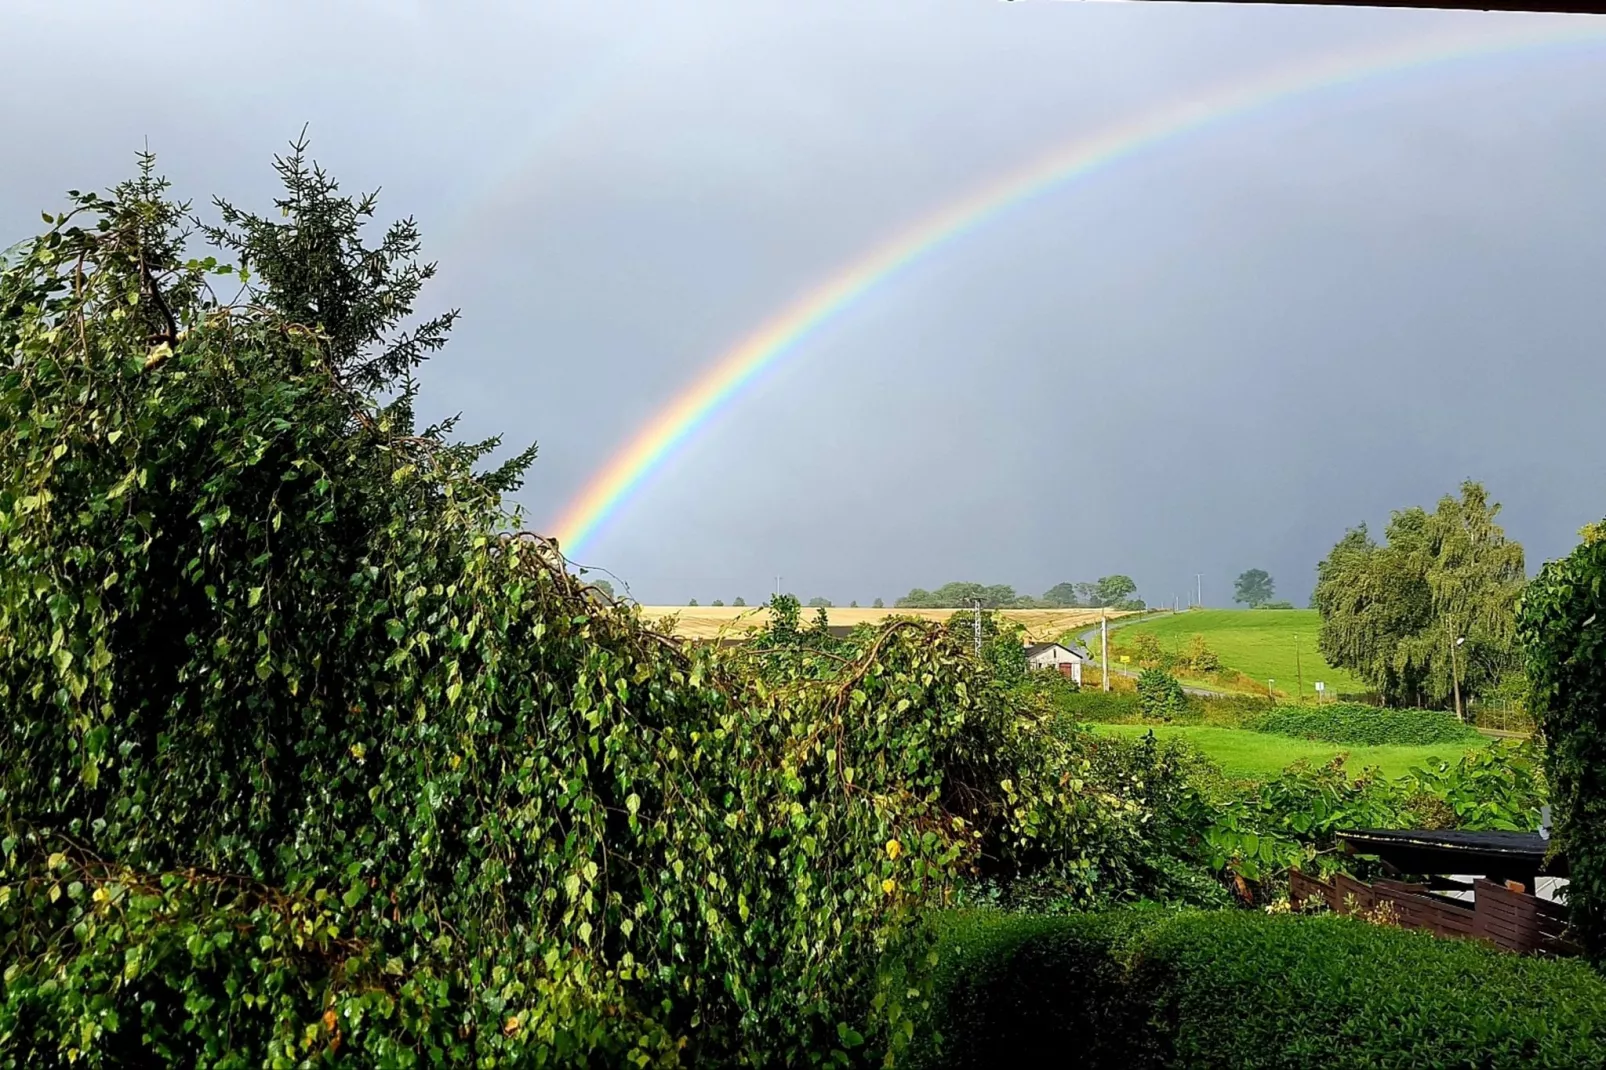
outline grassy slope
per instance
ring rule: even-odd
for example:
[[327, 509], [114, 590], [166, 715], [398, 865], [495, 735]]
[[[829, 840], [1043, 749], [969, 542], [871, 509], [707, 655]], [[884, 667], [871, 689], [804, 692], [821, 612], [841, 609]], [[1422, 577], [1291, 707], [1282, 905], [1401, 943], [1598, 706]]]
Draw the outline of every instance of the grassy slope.
[[[1454, 760], [1466, 749], [1456, 745], [1405, 746], [1351, 746], [1292, 738], [1245, 730], [1210, 726], [1159, 725], [1152, 728], [1157, 737], [1179, 736], [1191, 742], [1203, 753], [1218, 763], [1229, 776], [1259, 778], [1274, 775], [1299, 759], [1322, 764], [1341, 752], [1348, 755], [1347, 768], [1356, 774], [1366, 767], [1379, 767], [1387, 777], [1399, 776], [1432, 757]], [[1096, 731], [1136, 737], [1151, 729], [1145, 725], [1101, 724], [1094, 727]]]
[[1296, 638], [1306, 700], [1313, 698], [1315, 680], [1325, 681], [1328, 694], [1364, 692], [1364, 684], [1347, 671], [1327, 666], [1316, 645], [1320, 619], [1315, 610], [1203, 610], [1175, 614], [1121, 627], [1112, 634], [1112, 643], [1126, 649], [1137, 632], [1149, 632], [1159, 637], [1163, 649], [1180, 652], [1194, 633], [1203, 635], [1224, 666], [1244, 673], [1260, 681], [1276, 679], [1276, 689], [1293, 697], [1296, 686]]

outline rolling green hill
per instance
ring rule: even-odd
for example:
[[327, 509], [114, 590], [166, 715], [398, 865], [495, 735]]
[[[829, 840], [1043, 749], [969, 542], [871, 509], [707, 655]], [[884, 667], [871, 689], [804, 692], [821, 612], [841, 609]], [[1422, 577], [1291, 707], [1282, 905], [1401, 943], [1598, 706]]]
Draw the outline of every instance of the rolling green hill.
[[1261, 682], [1275, 678], [1277, 691], [1294, 698], [1298, 677], [1295, 652], [1298, 648], [1298, 667], [1303, 673], [1303, 695], [1308, 700], [1314, 696], [1314, 681], [1325, 681], [1327, 695], [1364, 693], [1365, 685], [1351, 673], [1328, 666], [1316, 647], [1321, 618], [1315, 610], [1191, 610], [1116, 628], [1111, 634], [1112, 649], [1129, 653], [1132, 637], [1142, 631], [1157, 635], [1164, 650], [1175, 652], [1183, 649], [1192, 635], [1201, 634], [1226, 668], [1237, 670]]

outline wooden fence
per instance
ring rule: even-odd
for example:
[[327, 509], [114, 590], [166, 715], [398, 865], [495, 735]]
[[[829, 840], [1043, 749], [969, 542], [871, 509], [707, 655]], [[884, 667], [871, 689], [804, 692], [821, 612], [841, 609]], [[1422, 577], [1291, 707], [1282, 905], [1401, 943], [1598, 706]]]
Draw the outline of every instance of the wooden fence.
[[1369, 885], [1340, 872], [1328, 883], [1296, 871], [1290, 872], [1290, 898], [1296, 909], [1311, 899], [1323, 901], [1337, 914], [1360, 912], [1375, 916], [1386, 909], [1400, 927], [1425, 930], [1442, 937], [1474, 938], [1517, 953], [1575, 954], [1578, 950], [1566, 937], [1566, 908], [1503, 884], [1480, 879], [1473, 883], [1474, 900], [1470, 902], [1433, 894], [1427, 886], [1383, 879]]

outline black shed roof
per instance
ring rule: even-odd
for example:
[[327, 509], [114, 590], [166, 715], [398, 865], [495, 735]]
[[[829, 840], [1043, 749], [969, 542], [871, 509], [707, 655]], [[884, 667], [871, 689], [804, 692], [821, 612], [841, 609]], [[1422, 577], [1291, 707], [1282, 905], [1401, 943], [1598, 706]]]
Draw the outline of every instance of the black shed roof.
[[1460, 830], [1365, 830], [1339, 831], [1338, 836], [1353, 852], [1376, 855], [1403, 872], [1423, 874], [1477, 873], [1491, 875], [1529, 874], [1551, 876], [1568, 876], [1567, 861], [1560, 855], [1547, 859], [1552, 841], [1536, 832], [1479, 832]]

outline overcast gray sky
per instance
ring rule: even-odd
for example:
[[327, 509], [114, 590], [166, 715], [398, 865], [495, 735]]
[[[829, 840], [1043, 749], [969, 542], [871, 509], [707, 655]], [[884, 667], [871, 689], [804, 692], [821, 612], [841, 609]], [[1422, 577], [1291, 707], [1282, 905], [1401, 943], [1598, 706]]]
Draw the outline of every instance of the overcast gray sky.
[[[1173, 140], [1018, 207], [922, 261], [809, 339], [683, 447], [584, 550], [583, 561], [613, 570], [646, 602], [764, 597], [778, 572], [796, 594], [864, 602], [963, 578], [1025, 590], [1126, 571], [1152, 602], [1183, 598], [1201, 571], [1206, 603], [1227, 604], [1233, 575], [1260, 566], [1303, 605], [1317, 561], [1349, 525], [1434, 500], [1468, 476], [1485, 480], [1535, 568], [1606, 511], [1606, 439], [1600, 433], [1606, 335], [1606, 43], [1430, 66], [1313, 95]], [[1606, 20], [1481, 14], [1149, 4], [724, 0], [674, 3], [80, 3], [9, 0], [0, 21], [9, 89], [0, 103], [0, 247], [32, 233], [67, 188], [105, 186], [126, 175], [146, 138], [182, 195], [262, 206], [272, 194], [271, 156], [308, 123], [315, 153], [352, 190], [384, 186], [382, 210], [416, 216], [442, 272], [423, 307], [461, 306], [462, 328], [426, 376], [426, 414], [464, 411], [463, 433], [539, 442], [542, 453], [519, 500], [542, 528], [638, 427], [731, 345], [856, 256], [929, 213], [1079, 136], [1266, 71], [1450, 32], [1514, 37], [1549, 26], [1606, 33]]]

